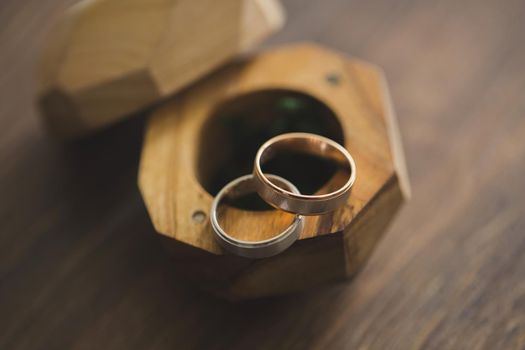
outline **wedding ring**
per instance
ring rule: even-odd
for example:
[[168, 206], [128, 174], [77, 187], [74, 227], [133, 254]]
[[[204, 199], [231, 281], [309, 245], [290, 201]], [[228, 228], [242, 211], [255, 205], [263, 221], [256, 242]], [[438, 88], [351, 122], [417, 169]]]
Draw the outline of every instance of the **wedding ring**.
[[[342, 206], [347, 200], [356, 178], [356, 167], [353, 158], [345, 148], [334, 141], [322, 136], [306, 133], [288, 133], [274, 137], [263, 144], [256, 154], [253, 173], [257, 192], [266, 202], [275, 207], [288, 212], [305, 215], [317, 215], [332, 211]], [[308, 154], [326, 158], [335, 162], [338, 166], [342, 167], [348, 171], [348, 179], [340, 188], [330, 193], [314, 195], [307, 195], [285, 189], [265, 174], [262, 169], [262, 165], [280, 154], [287, 153]]]
[[[227, 184], [216, 196], [212, 204], [210, 216], [210, 221], [217, 240], [220, 245], [227, 250], [237, 255], [250, 258], [261, 258], [273, 256], [285, 250], [296, 241], [303, 229], [304, 219], [301, 215], [296, 215], [292, 223], [284, 231], [269, 239], [258, 241], [246, 241], [235, 238], [225, 232], [219, 223], [218, 212], [218, 208], [221, 202], [227, 198], [236, 198], [246, 194], [255, 192], [254, 175], [250, 174], [238, 178]], [[274, 182], [289, 189], [290, 193], [299, 194], [299, 190], [290, 182], [276, 175], [265, 175]]]

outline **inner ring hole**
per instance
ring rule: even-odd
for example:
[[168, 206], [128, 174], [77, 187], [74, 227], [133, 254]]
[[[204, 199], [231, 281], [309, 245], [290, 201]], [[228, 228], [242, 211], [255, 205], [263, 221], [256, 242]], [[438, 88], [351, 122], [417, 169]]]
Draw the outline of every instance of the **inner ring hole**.
[[[342, 128], [334, 112], [322, 102], [312, 96], [292, 90], [268, 89], [237, 96], [218, 105], [210, 115], [201, 129], [196, 166], [197, 178], [205, 190], [213, 196], [226, 184], [237, 177], [251, 173], [256, 152], [263, 143], [276, 135], [292, 132], [305, 132], [323, 135], [343, 145], [344, 141]], [[298, 187], [302, 194], [313, 194], [321, 188], [334, 176], [338, 167], [333, 161], [320, 157], [299, 152], [284, 152], [277, 157], [273, 158], [264, 164], [264, 171], [284, 177]], [[240, 197], [228, 204], [241, 209], [252, 210], [267, 210], [272, 209], [255, 193]]]

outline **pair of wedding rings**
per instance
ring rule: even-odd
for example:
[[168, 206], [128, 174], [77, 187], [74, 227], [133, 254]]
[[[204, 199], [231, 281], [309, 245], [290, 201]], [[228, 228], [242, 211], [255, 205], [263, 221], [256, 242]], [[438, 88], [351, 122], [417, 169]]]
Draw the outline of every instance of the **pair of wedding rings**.
[[[220, 246], [233, 253], [244, 257], [255, 258], [262, 258], [272, 256], [282, 252], [297, 240], [304, 227], [304, 216], [323, 214], [334, 210], [344, 205], [348, 198], [356, 177], [356, 169], [354, 160], [346, 149], [334, 141], [322, 136], [306, 133], [288, 133], [271, 138], [260, 147], [256, 155], [254, 163], [253, 174], [243, 176], [234, 180], [228, 184], [216, 195], [211, 208], [210, 221]], [[219, 224], [218, 209], [221, 202], [226, 198], [235, 198], [252, 192], [257, 192], [259, 196], [269, 204], [278, 209], [295, 214], [295, 218], [289, 227], [272, 238], [261, 241], [250, 241], [240, 240], [228, 234]], [[348, 176], [344, 184], [333, 192], [314, 195], [301, 194], [294, 184], [279, 176], [263, 173], [263, 165], [283, 153], [300, 153], [312, 155], [328, 159], [345, 169]]]

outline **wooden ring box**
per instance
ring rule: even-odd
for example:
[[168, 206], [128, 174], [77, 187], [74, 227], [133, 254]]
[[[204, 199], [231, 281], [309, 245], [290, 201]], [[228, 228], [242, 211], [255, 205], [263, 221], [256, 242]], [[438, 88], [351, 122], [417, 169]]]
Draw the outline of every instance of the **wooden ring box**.
[[[60, 91], [52, 83], [61, 74], [47, 75], [42, 81], [41, 107], [52, 129], [71, 137], [117, 120], [130, 111], [162, 98], [160, 105], [152, 114], [147, 124], [139, 172], [139, 186], [154, 227], [176, 260], [174, 268], [205, 289], [230, 299], [257, 298], [300, 291], [353, 276], [364, 264], [391, 220], [410, 193], [399, 136], [384, 77], [377, 67], [312, 44], [294, 44], [233, 60], [181, 91], [175, 86], [186, 86], [185, 82], [170, 83], [171, 89], [156, 89], [157, 96], [135, 80], [137, 73], [121, 75], [113, 82], [90, 86], [90, 98], [82, 90]], [[304, 231], [297, 242], [286, 251], [271, 258], [252, 260], [227, 254], [216, 243], [208, 220], [212, 197], [227, 181], [250, 172], [254, 154], [260, 144], [272, 135], [294, 131], [314, 132], [327, 136], [344, 145], [352, 153], [357, 165], [357, 180], [347, 204], [334, 212], [319, 216], [307, 217]], [[281, 230], [292, 220], [290, 214], [262, 209], [255, 198], [248, 198], [243, 204], [227, 206], [221, 213], [228, 231], [243, 239], [261, 239]], [[325, 192], [336, 188], [339, 179], [337, 169], [314, 159], [289, 159], [273, 164], [275, 170], [310, 192]], [[276, 3], [272, 1], [247, 1], [237, 13], [254, 16], [254, 8], [271, 10], [260, 18], [277, 17]], [[140, 89], [148, 91], [130, 105], [114, 107], [117, 86], [140, 95]], [[275, 30], [277, 20], [258, 21], [261, 28], [243, 28], [258, 34], [240, 36], [254, 39]], [[104, 110], [113, 117], [103, 122], [87, 123], [80, 120], [90, 114], [83, 111]], [[69, 47], [80, 46], [82, 36], [77, 36], [72, 44], [71, 37], [66, 41]], [[101, 0], [96, 4], [110, 6], [115, 0]], [[125, 39], [132, 43], [134, 34], [130, 31]], [[49, 61], [44, 60], [43, 71], [49, 71]], [[209, 59], [210, 67], [223, 59]], [[236, 56], [237, 49], [231, 49], [228, 56]], [[70, 103], [83, 94], [79, 104]]]

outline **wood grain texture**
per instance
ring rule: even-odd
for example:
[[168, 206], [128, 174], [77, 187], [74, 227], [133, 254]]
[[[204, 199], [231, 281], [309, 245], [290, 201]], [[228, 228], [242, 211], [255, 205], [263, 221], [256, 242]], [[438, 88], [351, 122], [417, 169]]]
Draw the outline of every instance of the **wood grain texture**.
[[[199, 154], [203, 127], [214, 115], [215, 106], [225, 101], [239, 99], [250, 93], [277, 89], [299, 91], [321, 101], [336, 114], [342, 129], [346, 147], [359, 165], [359, 173], [348, 203], [337, 211], [324, 215], [307, 217], [305, 230], [299, 239], [304, 239], [344, 230], [350, 223], [392, 177], [397, 178], [391, 153], [389, 137], [385, 120], [385, 107], [378, 96], [382, 96], [379, 72], [373, 67], [357, 61], [351, 61], [327, 49], [311, 44], [297, 44], [276, 49], [255, 55], [244, 62], [233, 64], [169, 101], [153, 113], [146, 132], [139, 176], [139, 184], [154, 225], [160, 233], [201, 249], [216, 253], [222, 253], [212, 234], [208, 220], [198, 225], [191, 219], [194, 212], [200, 210], [208, 216], [213, 198], [203, 187], [196, 170], [199, 156], [211, 161], [227, 152], [227, 140], [221, 138], [210, 147], [213, 151]], [[268, 224], [267, 212], [253, 212], [261, 218], [253, 221], [246, 228], [246, 235]], [[334, 72], [340, 75], [341, 82], [339, 86], [333, 86], [324, 79], [327, 73]], [[317, 191], [321, 193], [337, 189], [336, 176]], [[246, 115], [244, 123], [249, 122], [252, 115]], [[261, 239], [261, 237], [245, 237], [241, 239]], [[225, 166], [225, 162], [217, 165], [218, 169]], [[370, 103], [370, 99], [376, 99], [377, 103]], [[276, 223], [277, 230], [283, 226]]]
[[[247, 148], [254, 142], [253, 153], [247, 156], [249, 164], [253, 162], [259, 143], [247, 139], [238, 145], [229, 145], [229, 137], [239, 137], [238, 125], [255, 123], [254, 128], [261, 132], [275, 124], [268, 120], [257, 120], [256, 110], [265, 107], [252, 96], [246, 104], [247, 112], [233, 121], [236, 135], [218, 135], [220, 124], [215, 124], [211, 133], [202, 133], [206, 126], [218, 119], [228, 118], [216, 111], [218, 105], [241, 104], [240, 100], [257, 93], [272, 106], [271, 98], [264, 97], [271, 91], [290, 99], [286, 91], [299, 92], [320, 101], [333, 112], [343, 136], [344, 144], [356, 161], [358, 173], [350, 198], [340, 209], [323, 215], [306, 217], [304, 230], [299, 238], [304, 244], [291, 246], [285, 254], [255, 262], [246, 262], [243, 270], [236, 274], [227, 274], [231, 282], [223, 281], [220, 294], [231, 294], [231, 298], [269, 296], [313, 287], [331, 280], [340, 280], [352, 276], [366, 260], [403, 201], [403, 197], [390, 143], [400, 142], [389, 135], [387, 123], [395, 124], [394, 116], [388, 114], [384, 99], [385, 93], [381, 74], [377, 68], [365, 63], [349, 59], [328, 49], [312, 44], [294, 44], [256, 54], [239, 62], [232, 64], [168, 101], [156, 111], [148, 122], [139, 171], [139, 186], [154, 226], [159, 233], [209, 254], [209, 266], [198, 265], [207, 270], [214, 269], [217, 254], [225, 254], [215, 239], [209, 220], [213, 196], [204, 188], [197, 164], [201, 163], [208, 168], [207, 162], [218, 162], [215, 166], [219, 172], [232, 165], [232, 159], [238, 159], [236, 147]], [[220, 211], [220, 220], [225, 229], [241, 240], [264, 240], [284, 230], [292, 222], [289, 214], [276, 212], [236, 210], [226, 207]], [[315, 193], [327, 193], [337, 190], [349, 175], [340, 170]], [[209, 282], [188, 258], [185, 274], [206, 287]], [[324, 244], [325, 235], [345, 236], [330, 239], [331, 245]], [[200, 221], [194, 220], [195, 213], [202, 213], [207, 219]], [[325, 78], [330, 75], [338, 77], [336, 85]], [[230, 175], [228, 182], [246, 173], [242, 173]], [[309, 168], [310, 173], [320, 173], [321, 169]], [[270, 112], [259, 119], [272, 119]], [[306, 131], [292, 128], [291, 132]], [[406, 165], [397, 163], [403, 170]]]
[[525, 199], [525, 120], [524, 77], [525, 45], [523, 41], [525, 4], [519, 0], [499, 1], [479, 0], [427, 2], [408, 1], [283, 1], [289, 15], [287, 26], [269, 45], [310, 39], [378, 64], [386, 71], [397, 112], [411, 178], [412, 198], [354, 282], [300, 295], [233, 305], [194, 291], [172, 275], [177, 262], [159, 247], [135, 183], [142, 135], [142, 119], [136, 118], [70, 148], [55, 145], [45, 134], [33, 106], [33, 69], [51, 15], [73, 0], [3, 0], [0, 5], [0, 62], [5, 71], [0, 77], [0, 349], [54, 348], [59, 349], [226, 349], [523, 349], [525, 342], [525, 238], [523, 234]]
[[156, 0], [83, 0], [67, 10], [59, 19], [48, 37], [38, 75], [41, 110], [49, 126], [50, 131], [63, 138], [71, 138], [80, 136], [113, 123], [173, 93], [208, 73], [228, 59], [244, 51], [283, 26], [283, 15], [276, 0], [227, 0], [220, 3], [208, 0], [190, 1]]

